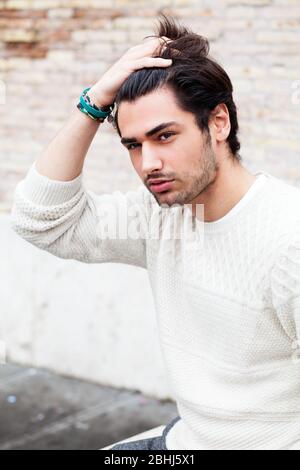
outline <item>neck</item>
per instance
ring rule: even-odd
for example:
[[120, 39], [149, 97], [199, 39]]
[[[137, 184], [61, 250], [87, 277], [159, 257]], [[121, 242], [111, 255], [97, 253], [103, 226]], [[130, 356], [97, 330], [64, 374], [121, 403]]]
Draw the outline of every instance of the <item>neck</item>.
[[225, 216], [243, 197], [256, 179], [255, 175], [251, 174], [240, 162], [232, 162], [231, 159], [226, 158], [221, 163], [212, 181], [192, 203], [194, 208], [194, 204], [204, 204], [204, 222], [213, 222]]

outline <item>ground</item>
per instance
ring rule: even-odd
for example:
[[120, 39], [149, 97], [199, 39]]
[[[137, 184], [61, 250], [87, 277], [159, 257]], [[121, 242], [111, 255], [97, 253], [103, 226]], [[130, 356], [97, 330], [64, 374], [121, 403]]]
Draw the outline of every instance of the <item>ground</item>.
[[162, 401], [147, 397], [138, 392], [104, 386], [72, 378], [63, 377], [42, 369], [24, 367], [13, 364], [0, 365], [0, 408], [1, 412], [0, 427], [0, 450], [11, 449], [98, 449], [157, 426], [167, 423], [177, 415], [177, 411], [175, 403], [171, 401]]

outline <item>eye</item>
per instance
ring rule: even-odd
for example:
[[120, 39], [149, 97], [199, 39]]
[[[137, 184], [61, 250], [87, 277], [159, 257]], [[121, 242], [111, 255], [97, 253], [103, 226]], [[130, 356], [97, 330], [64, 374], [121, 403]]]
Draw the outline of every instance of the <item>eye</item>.
[[[138, 146], [141, 144], [135, 143], [137, 144], [133, 143], [131, 145], [130, 143], [127, 147], [128, 150], [133, 150]], [[174, 132], [166, 132], [161, 134], [157, 137], [159, 138], [163, 136], [167, 136], [169, 137], [175, 134]], [[133, 146], [135, 147], [132, 147]]]
[[167, 133], [160, 134], [160, 136], [158, 137], [165, 136], [169, 136], [174, 135], [174, 132], [165, 132]]
[[137, 147], [133, 147], [132, 149], [132, 146], [136, 146], [140, 144], [130, 144], [126, 146], [128, 150], [133, 150]]

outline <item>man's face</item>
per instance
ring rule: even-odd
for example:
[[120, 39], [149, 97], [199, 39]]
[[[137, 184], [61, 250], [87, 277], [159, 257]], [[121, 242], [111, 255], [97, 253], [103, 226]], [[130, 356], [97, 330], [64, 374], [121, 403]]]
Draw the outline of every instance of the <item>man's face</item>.
[[[118, 125], [121, 133], [123, 145], [128, 149], [133, 166], [145, 185], [155, 198], [158, 203], [167, 205], [192, 203], [199, 195], [216, 177], [218, 169], [217, 159], [210, 140], [210, 135], [201, 132], [197, 125], [193, 114], [180, 109], [175, 102], [173, 93], [170, 89], [165, 87], [137, 99], [133, 102], [124, 101], [119, 105], [118, 114]], [[160, 125], [171, 121], [176, 123], [167, 126], [154, 134], [146, 136], [146, 133]], [[170, 184], [160, 185], [151, 185], [151, 179], [155, 181], [164, 180], [172, 180]]]

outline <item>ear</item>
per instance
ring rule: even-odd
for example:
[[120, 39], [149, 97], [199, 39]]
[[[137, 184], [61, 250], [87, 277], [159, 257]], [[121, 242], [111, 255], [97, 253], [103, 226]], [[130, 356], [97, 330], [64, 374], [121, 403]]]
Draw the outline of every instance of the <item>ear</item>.
[[210, 120], [210, 129], [214, 135], [216, 140], [221, 142], [226, 140], [230, 132], [231, 127], [229, 114], [227, 106], [223, 103], [219, 103], [214, 109], [211, 113]]

